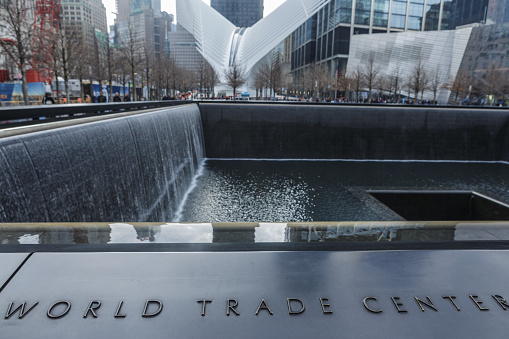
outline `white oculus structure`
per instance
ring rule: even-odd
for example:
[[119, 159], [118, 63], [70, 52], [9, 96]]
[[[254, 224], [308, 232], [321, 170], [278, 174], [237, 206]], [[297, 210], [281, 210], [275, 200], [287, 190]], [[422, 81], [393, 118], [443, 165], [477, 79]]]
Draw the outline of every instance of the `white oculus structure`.
[[231, 22], [201, 0], [176, 0], [177, 22], [192, 34], [196, 41], [197, 49], [221, 77], [230, 66], [236, 64], [244, 68], [247, 75], [249, 75], [257, 63], [264, 58], [267, 54], [320, 9], [327, 4], [329, 0], [288, 0], [266, 17], [260, 20], [254, 25], [248, 28], [235, 27]]

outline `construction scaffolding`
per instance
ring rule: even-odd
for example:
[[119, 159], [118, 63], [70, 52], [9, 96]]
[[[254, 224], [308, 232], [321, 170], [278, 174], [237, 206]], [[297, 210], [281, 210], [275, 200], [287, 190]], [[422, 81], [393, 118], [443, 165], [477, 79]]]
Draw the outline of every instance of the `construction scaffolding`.
[[53, 46], [58, 40], [60, 20], [60, 0], [35, 0], [34, 27], [34, 57], [32, 63], [33, 70], [32, 80], [37, 80], [51, 84], [53, 76], [52, 68], [52, 50]]

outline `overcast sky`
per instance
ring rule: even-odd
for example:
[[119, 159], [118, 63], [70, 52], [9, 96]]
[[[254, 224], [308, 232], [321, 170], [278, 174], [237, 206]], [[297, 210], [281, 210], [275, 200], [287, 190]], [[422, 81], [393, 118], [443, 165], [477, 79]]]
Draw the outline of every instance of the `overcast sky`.
[[[115, 14], [116, 10], [115, 5], [115, 0], [102, 0], [106, 8], [107, 17], [108, 23], [108, 27], [114, 23]], [[264, 0], [264, 16], [266, 16], [286, 0]], [[161, 0], [161, 4], [162, 10], [175, 15], [176, 0]], [[202, 0], [206, 3], [210, 5], [210, 0]]]

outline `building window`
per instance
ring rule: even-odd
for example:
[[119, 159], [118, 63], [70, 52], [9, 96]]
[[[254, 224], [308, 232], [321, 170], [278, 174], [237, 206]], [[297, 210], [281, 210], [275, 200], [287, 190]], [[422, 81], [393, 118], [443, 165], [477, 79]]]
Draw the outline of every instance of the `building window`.
[[371, 6], [371, 0], [357, 0], [356, 4], [355, 17], [355, 24], [368, 25], [370, 24]]
[[335, 28], [334, 37], [334, 55], [341, 54], [348, 54], [349, 52], [350, 34], [350, 28], [348, 27], [344, 27], [340, 26]]
[[352, 0], [336, 0], [335, 18], [335, 22], [338, 23], [351, 23], [352, 13]]
[[440, 12], [440, 8], [441, 0], [428, 0], [427, 3], [425, 17], [426, 15], [425, 22], [425, 30], [427, 31], [434, 30], [438, 30]]
[[389, 9], [390, 4], [390, 0], [375, 0], [374, 9], [373, 27], [374, 26], [383, 27], [387, 27], [388, 25]]
[[335, 23], [335, 16], [334, 12], [335, 6], [335, 0], [331, 0], [330, 5], [330, 11], [328, 23], [328, 29], [332, 29], [334, 27]]
[[452, 10], [453, 6], [452, 1], [444, 1], [442, 15], [441, 30], [447, 30], [455, 28], [452, 22], [453, 19], [452, 14]]
[[393, 2], [392, 9], [391, 24], [391, 28], [397, 28], [404, 29], [406, 20], [407, 2], [406, 0], [394, 0]]
[[412, 0], [412, 1], [409, 8], [409, 12], [408, 29], [415, 30], [422, 30], [422, 25], [424, 17], [423, 18], [424, 12], [424, 3], [423, 5], [424, 0]]

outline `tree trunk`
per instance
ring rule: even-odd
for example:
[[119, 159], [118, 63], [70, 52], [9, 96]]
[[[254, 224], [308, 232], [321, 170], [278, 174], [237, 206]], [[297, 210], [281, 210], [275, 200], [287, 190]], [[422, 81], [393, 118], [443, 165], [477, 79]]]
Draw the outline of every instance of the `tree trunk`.
[[22, 64], [21, 70], [22, 78], [22, 88], [24, 104], [27, 105], [29, 105], [28, 88], [26, 74], [25, 66]]
[[131, 89], [130, 88], [131, 95], [131, 99], [132, 101], [136, 101], [136, 84], [134, 74], [134, 68], [131, 68], [131, 77], [132, 85], [133, 85]]
[[56, 104], [59, 104], [60, 103], [59, 94], [59, 87], [58, 72], [56, 67], [54, 72], [55, 76], [56, 88], [57, 97]]
[[65, 66], [63, 70], [64, 74], [64, 85], [65, 89], [66, 103], [69, 104], [69, 88], [68, 81], [69, 76], [67, 66]]
[[84, 89], [83, 82], [83, 76], [81, 70], [79, 73], [80, 90], [80, 95], [82, 103], [86, 102], [85, 101]]

